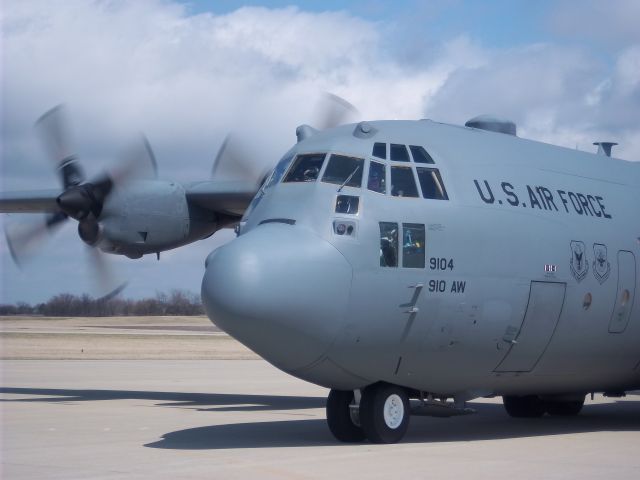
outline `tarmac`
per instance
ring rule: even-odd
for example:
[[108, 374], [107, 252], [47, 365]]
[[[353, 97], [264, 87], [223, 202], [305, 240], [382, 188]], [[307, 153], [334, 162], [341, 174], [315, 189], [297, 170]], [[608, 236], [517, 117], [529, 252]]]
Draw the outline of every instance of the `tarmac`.
[[[413, 417], [404, 441], [396, 445], [342, 444], [334, 440], [325, 423], [324, 405], [328, 390], [288, 376], [260, 359], [197, 359], [187, 360], [121, 359], [28, 360], [4, 359], [0, 364], [1, 479], [60, 479], [169, 478], [246, 479], [405, 478], [542, 479], [640, 478], [640, 397], [633, 394], [621, 399], [596, 398], [588, 401], [580, 417], [571, 418], [512, 419], [506, 415], [499, 399], [484, 399], [468, 403], [477, 414], [450, 418]], [[11, 339], [4, 338], [4, 351], [11, 350]]]

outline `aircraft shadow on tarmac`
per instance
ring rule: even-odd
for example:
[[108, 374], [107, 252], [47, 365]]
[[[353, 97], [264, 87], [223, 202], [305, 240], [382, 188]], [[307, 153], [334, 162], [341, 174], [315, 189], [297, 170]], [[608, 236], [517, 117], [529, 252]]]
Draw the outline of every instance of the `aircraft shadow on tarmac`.
[[[581, 433], [605, 431], [640, 431], [640, 401], [624, 401], [608, 404], [587, 405], [582, 414], [576, 417], [555, 417], [547, 416], [536, 419], [515, 419], [508, 417], [501, 404], [469, 403], [478, 411], [476, 415], [447, 418], [412, 417], [410, 428], [402, 443], [422, 443], [490, 440]], [[329, 432], [324, 419], [298, 420], [244, 423], [207, 426], [175, 431], [163, 435], [161, 440], [144, 446], [155, 448], [198, 450], [203, 449], [259, 448], [338, 445]]]
[[120, 400], [131, 399], [157, 401], [159, 406], [178, 407], [204, 407], [197, 410], [212, 411], [248, 411], [271, 410], [289, 410], [323, 408], [325, 404], [325, 398], [319, 397], [274, 396], [264, 395], [169, 392], [114, 390], [84, 389], [61, 389], [0, 387], [0, 394], [38, 395], [36, 398], [0, 399], [0, 402], [75, 402], [109, 400]]
[[[637, 395], [630, 395], [627, 400], [603, 404], [587, 404], [578, 417], [556, 417], [546, 416], [536, 419], [514, 419], [507, 416], [501, 404], [470, 402], [469, 406], [477, 410], [477, 414], [450, 418], [414, 417], [403, 443], [421, 443], [490, 440], [607, 431], [640, 431], [640, 400], [636, 400]], [[206, 426], [174, 431], [164, 434], [160, 440], [144, 445], [148, 447], [185, 450], [288, 447], [338, 445], [329, 432], [324, 418], [226, 424]], [[295, 410], [323, 408], [325, 404], [325, 397], [305, 397], [231, 394], [107, 390], [91, 390], [20, 388], [2, 387], [0, 394], [37, 395], [37, 398], [23, 398], [1, 399], [5, 402], [75, 402], [132, 399], [157, 401], [159, 406], [196, 408], [200, 411], [224, 411]]]

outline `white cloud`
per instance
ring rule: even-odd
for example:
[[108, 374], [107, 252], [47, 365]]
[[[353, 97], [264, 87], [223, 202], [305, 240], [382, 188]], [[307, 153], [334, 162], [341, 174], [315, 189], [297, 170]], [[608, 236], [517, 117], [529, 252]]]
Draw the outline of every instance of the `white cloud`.
[[593, 41], [599, 46], [617, 49], [626, 45], [640, 42], [640, 30], [637, 25], [640, 17], [640, 3], [636, 0], [556, 0], [548, 17], [548, 21], [554, 32], [564, 38]]

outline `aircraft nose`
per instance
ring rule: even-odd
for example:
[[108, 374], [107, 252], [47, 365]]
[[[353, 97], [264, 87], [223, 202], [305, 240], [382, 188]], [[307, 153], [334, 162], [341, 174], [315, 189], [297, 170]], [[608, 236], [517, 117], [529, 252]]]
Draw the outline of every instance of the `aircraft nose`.
[[343, 326], [351, 287], [352, 268], [343, 255], [328, 242], [306, 229], [290, 225], [268, 224], [252, 230], [213, 252], [207, 259], [206, 271], [202, 285], [202, 299], [208, 316], [221, 328], [277, 367], [292, 372], [310, 365], [325, 354]]

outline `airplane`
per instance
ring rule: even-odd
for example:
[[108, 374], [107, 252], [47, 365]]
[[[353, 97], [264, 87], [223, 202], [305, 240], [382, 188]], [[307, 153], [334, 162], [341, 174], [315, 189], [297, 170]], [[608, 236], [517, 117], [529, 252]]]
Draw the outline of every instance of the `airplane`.
[[[611, 158], [612, 142], [599, 142], [598, 155], [519, 138], [514, 122], [481, 115], [458, 127], [429, 120], [366, 121], [330, 127], [321, 131], [304, 124], [295, 131], [298, 141], [255, 188], [250, 203], [235, 210], [237, 238], [211, 252], [206, 260], [201, 295], [208, 316], [215, 324], [282, 371], [330, 389], [326, 409], [328, 428], [339, 442], [397, 443], [404, 437], [411, 415], [453, 416], [472, 413], [466, 402], [475, 398], [501, 396], [507, 413], [515, 418], [579, 414], [587, 394], [597, 392], [616, 397], [640, 387], [640, 309], [633, 306], [639, 274], [636, 256], [640, 247], [640, 164]], [[37, 197], [11, 195], [0, 198], [0, 208], [40, 208], [53, 202], [67, 208], [64, 197], [51, 195], [40, 205]], [[228, 196], [209, 196], [212, 211], [220, 211]], [[73, 205], [95, 216], [75, 192]]]
[[640, 387], [640, 307], [635, 304], [640, 252], [640, 164], [611, 158], [612, 142], [598, 142], [598, 155], [518, 138], [515, 123], [490, 116], [478, 116], [460, 127], [431, 121], [366, 121], [319, 132], [305, 125], [297, 128], [298, 143], [285, 154], [261, 188], [241, 219], [237, 238], [208, 255], [201, 296], [210, 320], [285, 373], [330, 389], [325, 410], [329, 429], [340, 442], [392, 443], [403, 439], [411, 415], [453, 416], [471, 413], [465, 402], [476, 398], [501, 396], [507, 413], [512, 417], [573, 416], [581, 411], [587, 394], [597, 392], [616, 397]]

